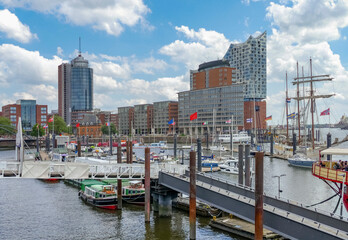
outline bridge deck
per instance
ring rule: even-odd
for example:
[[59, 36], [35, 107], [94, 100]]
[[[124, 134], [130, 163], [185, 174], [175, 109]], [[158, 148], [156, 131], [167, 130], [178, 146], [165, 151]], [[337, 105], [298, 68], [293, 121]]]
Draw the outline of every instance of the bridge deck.
[[[343, 228], [341, 229], [335, 227], [329, 222], [320, 222], [316, 219], [322, 219], [319, 217], [309, 218], [293, 212], [265, 203], [264, 206], [264, 226], [269, 229], [291, 239], [348, 239], [347, 226], [348, 222], [344, 221], [343, 224], [338, 224]], [[254, 211], [255, 202], [253, 198], [219, 187], [213, 185], [207, 182], [201, 181], [197, 177], [197, 191], [196, 195], [198, 199], [225, 211], [233, 214], [247, 221], [254, 222], [254, 218], [255, 210]], [[184, 175], [160, 172], [159, 177], [159, 183], [167, 187], [182, 193], [189, 194], [189, 178]], [[337, 221], [339, 219], [333, 219]]]

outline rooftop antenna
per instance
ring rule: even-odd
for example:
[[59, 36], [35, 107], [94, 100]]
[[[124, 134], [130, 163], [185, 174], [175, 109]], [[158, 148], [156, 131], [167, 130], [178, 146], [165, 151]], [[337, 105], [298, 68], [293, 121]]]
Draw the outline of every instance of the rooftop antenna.
[[79, 56], [81, 56], [81, 37], [79, 37]]

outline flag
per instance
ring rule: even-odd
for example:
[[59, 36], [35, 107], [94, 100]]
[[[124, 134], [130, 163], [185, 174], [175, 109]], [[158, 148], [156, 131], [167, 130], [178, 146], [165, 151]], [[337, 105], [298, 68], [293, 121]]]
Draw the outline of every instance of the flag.
[[232, 120], [230, 119], [225, 122], [227, 123], [232, 123]]
[[77, 122], [76, 127], [79, 127], [80, 125], [80, 123], [78, 123]]
[[272, 115], [271, 115], [267, 117], [266, 116], [265, 121], [273, 120], [272, 119]]
[[322, 112], [321, 112], [320, 116], [330, 115], [330, 108], [327, 109]]
[[291, 101], [290, 97], [289, 99], [288, 97], [286, 100], [287, 103], [290, 103]]
[[288, 114], [287, 119], [295, 119], [297, 115], [298, 114], [294, 112], [290, 114]]
[[197, 119], [198, 115], [197, 117], [197, 112], [196, 112], [191, 115], [190, 116], [190, 121]]
[[53, 116], [47, 121], [49, 122], [53, 122], [54, 120], [54, 116]]
[[39, 129], [39, 124], [37, 124], [37, 129]]
[[246, 121], [248, 123], [252, 123], [253, 118], [247, 118]]
[[48, 126], [47, 124], [43, 127], [44, 129], [48, 128]]
[[108, 122], [106, 122], [106, 126], [110, 126], [110, 123]]
[[207, 125], [208, 124], [207, 120], [206, 122], [203, 122], [202, 125]]
[[175, 123], [174, 118], [172, 119], [167, 123], [170, 125], [175, 125]]

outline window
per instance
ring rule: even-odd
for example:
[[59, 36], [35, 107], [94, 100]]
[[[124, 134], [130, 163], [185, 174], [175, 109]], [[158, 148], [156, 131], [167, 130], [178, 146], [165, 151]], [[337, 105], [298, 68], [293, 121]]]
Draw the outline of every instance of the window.
[[12, 122], [16, 122], [16, 115], [11, 115], [10, 118], [11, 123]]
[[10, 107], [10, 113], [12, 114], [16, 114], [16, 107]]
[[46, 122], [47, 120], [47, 116], [45, 115], [41, 115], [41, 122]]
[[47, 111], [46, 107], [42, 107], [44, 108], [41, 108], [41, 114], [46, 114], [47, 112]]

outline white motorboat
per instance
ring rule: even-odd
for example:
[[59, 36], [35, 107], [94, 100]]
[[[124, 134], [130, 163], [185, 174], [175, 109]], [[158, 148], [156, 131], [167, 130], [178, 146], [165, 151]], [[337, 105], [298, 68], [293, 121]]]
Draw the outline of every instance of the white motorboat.
[[288, 160], [289, 164], [293, 166], [300, 167], [308, 168], [312, 168], [313, 163], [317, 162], [316, 161], [308, 157], [304, 154], [300, 153], [298, 153], [293, 156], [294, 157], [288, 158]]
[[[251, 141], [251, 138], [246, 131], [241, 131], [241, 132], [237, 134], [233, 134], [232, 136], [232, 140], [234, 143], [249, 142]], [[230, 134], [220, 134], [218, 138], [220, 142], [227, 143], [231, 142], [230, 141]]]

